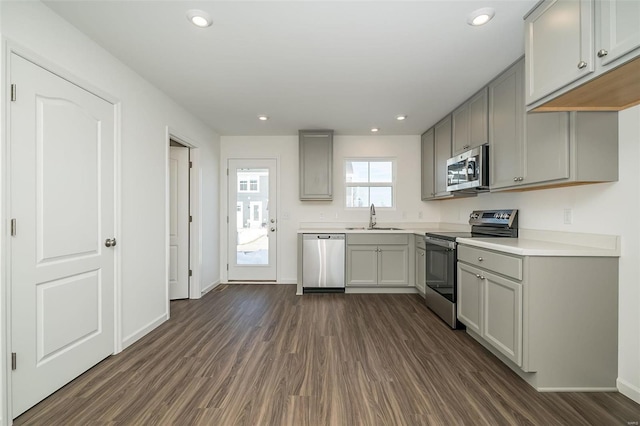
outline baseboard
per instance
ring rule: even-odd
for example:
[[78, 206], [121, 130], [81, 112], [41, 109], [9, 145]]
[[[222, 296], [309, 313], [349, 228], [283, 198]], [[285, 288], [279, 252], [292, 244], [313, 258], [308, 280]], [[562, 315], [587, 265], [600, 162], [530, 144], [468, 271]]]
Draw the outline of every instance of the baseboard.
[[201, 295], [203, 295], [207, 293], [215, 288], [222, 283], [220, 282], [222, 281], [218, 280], [214, 282], [208, 285], [208, 286], [201, 290]]
[[350, 294], [419, 294], [415, 287], [385, 287], [380, 288], [374, 287], [345, 287], [345, 293]]
[[226, 282], [223, 284], [228, 285], [245, 285], [249, 284], [272, 285], [290, 285], [297, 284], [297, 281], [293, 280], [285, 280], [281, 281], [236, 281]]
[[626, 381], [622, 379], [618, 378], [616, 382], [617, 388], [619, 392], [639, 404], [640, 404], [640, 388], [631, 384]]
[[545, 392], [616, 392], [619, 390], [614, 387], [541, 387], [536, 389], [537, 391], [542, 393]]
[[169, 319], [168, 314], [165, 313], [156, 319], [152, 321], [135, 332], [123, 339], [122, 345], [122, 349], [125, 349], [143, 337], [163, 323]]

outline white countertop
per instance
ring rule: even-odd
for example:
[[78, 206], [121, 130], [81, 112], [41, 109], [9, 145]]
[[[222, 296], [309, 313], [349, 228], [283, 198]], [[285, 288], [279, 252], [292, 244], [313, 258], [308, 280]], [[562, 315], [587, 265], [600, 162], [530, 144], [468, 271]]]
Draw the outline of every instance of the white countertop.
[[431, 232], [442, 231], [442, 229], [426, 228], [406, 228], [390, 230], [375, 229], [357, 229], [335, 228], [308, 228], [306, 229], [300, 229], [296, 232], [299, 234], [314, 234], [327, 233], [352, 234], [357, 233], [370, 234], [374, 233], [393, 234], [414, 234], [423, 235], [427, 232]]
[[619, 248], [590, 246], [560, 243], [558, 242], [538, 240], [522, 238], [457, 238], [457, 243], [471, 246], [489, 249], [522, 256], [554, 256], [577, 257], [619, 257], [620, 253]]

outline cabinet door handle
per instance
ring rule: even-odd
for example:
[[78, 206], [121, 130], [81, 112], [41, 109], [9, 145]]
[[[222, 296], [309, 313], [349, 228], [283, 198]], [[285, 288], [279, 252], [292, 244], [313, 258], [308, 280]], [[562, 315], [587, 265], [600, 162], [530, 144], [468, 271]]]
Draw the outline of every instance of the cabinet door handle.
[[608, 51], [604, 49], [602, 49], [598, 51], [597, 54], [598, 57], [601, 58], [608, 55]]
[[476, 276], [479, 280], [481, 277], [481, 275], [480, 274], [476, 274]]
[[523, 177], [519, 177], [518, 180], [519, 181], [523, 181], [524, 178]]
[[485, 277], [481, 275], [480, 274], [480, 279], [483, 280], [485, 279]]
[[424, 252], [420, 252], [421, 257], [422, 256], [425, 256]]
[[513, 180], [515, 182], [519, 181], [518, 180], [518, 177], [514, 177]]
[[587, 67], [587, 63], [584, 61], [580, 61], [577, 66], [578, 69], [583, 69]]
[[479, 262], [483, 261], [483, 258], [482, 257], [478, 257], [478, 261], [481, 261]]

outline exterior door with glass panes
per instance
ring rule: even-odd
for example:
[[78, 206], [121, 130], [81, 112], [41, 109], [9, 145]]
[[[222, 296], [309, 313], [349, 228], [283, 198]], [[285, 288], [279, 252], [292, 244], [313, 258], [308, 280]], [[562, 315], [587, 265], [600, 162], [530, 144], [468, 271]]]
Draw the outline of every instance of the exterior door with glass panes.
[[393, 208], [395, 204], [395, 161], [392, 159], [384, 159], [349, 159], [345, 160], [345, 194], [346, 196], [345, 205], [347, 209], [369, 208], [371, 204], [374, 204], [376, 209], [381, 208]]
[[276, 159], [229, 159], [228, 164], [229, 173], [228, 185], [229, 205], [228, 220], [228, 281], [276, 281], [277, 245]]

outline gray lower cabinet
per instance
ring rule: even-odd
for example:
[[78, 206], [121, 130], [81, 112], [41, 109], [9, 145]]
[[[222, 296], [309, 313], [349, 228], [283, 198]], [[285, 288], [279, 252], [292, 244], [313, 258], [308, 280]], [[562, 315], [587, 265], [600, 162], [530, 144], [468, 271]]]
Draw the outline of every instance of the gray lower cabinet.
[[425, 255], [426, 253], [424, 239], [423, 237], [416, 237], [415, 256], [415, 287], [421, 294], [425, 294], [426, 278], [426, 259]]
[[332, 200], [332, 176], [333, 154], [333, 130], [299, 130], [299, 156], [300, 200]]
[[413, 263], [410, 259], [410, 240], [408, 234], [347, 234], [346, 270], [347, 286], [409, 286], [413, 281]]
[[483, 332], [482, 312], [483, 296], [483, 284], [479, 276], [478, 269], [467, 265], [458, 261], [457, 272], [458, 281], [457, 286], [457, 299], [456, 303], [458, 320], [466, 325], [467, 329], [471, 330], [481, 336]]
[[538, 390], [595, 389], [615, 389], [617, 373], [617, 305], [618, 259], [614, 257], [584, 257], [518, 256], [492, 250], [458, 244], [458, 275], [457, 312], [458, 320], [466, 325], [468, 333], [497, 356], [524, 379]]
[[523, 59], [501, 75], [489, 85], [489, 106], [490, 174], [490, 187], [492, 191], [504, 189], [508, 190], [614, 181], [618, 180], [618, 121], [616, 112], [559, 112], [525, 113], [522, 94], [524, 77]]

